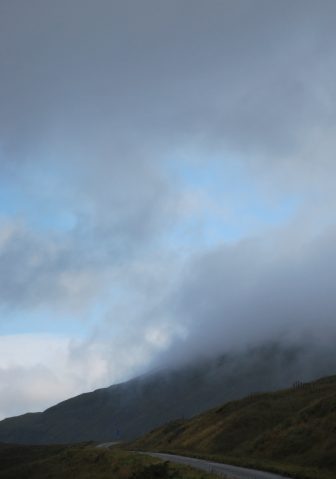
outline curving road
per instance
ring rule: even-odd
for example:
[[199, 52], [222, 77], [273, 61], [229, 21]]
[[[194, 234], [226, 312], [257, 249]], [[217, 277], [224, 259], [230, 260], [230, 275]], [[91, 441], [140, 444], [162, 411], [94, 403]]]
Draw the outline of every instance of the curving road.
[[163, 460], [186, 465], [199, 469], [224, 477], [231, 479], [289, 479], [288, 477], [268, 472], [255, 470], [246, 468], [204, 460], [193, 458], [169, 454], [159, 453], [143, 453], [155, 457], [157, 457]]

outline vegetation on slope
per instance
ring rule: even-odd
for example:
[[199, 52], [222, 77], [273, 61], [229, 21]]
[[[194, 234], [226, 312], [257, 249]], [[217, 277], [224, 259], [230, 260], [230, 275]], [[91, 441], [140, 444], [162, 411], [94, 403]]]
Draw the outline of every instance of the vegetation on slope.
[[297, 383], [293, 388], [273, 393], [255, 394], [238, 401], [233, 401], [188, 420], [175, 421], [151, 432], [135, 443], [136, 448], [147, 450], [155, 450], [176, 452], [189, 455], [196, 454], [205, 457], [217, 458], [222, 461], [287, 472], [297, 477], [336, 477], [336, 375], [310, 383]]
[[165, 423], [180, 417], [188, 418], [228, 401], [244, 397], [252, 391], [269, 391], [289, 386], [297, 377], [307, 380], [318, 377], [330, 370], [336, 359], [320, 351], [314, 353], [306, 347], [290, 346], [269, 343], [265, 345], [239, 352], [178, 366], [175, 370], [161, 371], [120, 384], [77, 396], [51, 407], [42, 413], [28, 414], [0, 421], [0, 442], [28, 444], [47, 444], [74, 443], [92, 440], [106, 442], [121, 440], [132, 440]]
[[110, 449], [97, 448], [92, 445], [83, 444], [74, 446], [32, 446], [0, 445], [0, 479], [74, 479], [199, 479], [214, 479], [214, 476], [196, 471], [188, 467], [172, 465], [147, 456], [131, 453], [114, 448]]

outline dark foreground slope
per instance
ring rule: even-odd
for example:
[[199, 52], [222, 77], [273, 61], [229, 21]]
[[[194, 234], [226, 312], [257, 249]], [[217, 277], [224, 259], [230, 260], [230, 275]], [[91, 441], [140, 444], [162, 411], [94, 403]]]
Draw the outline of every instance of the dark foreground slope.
[[95, 447], [89, 444], [84, 444], [72, 446], [30, 446], [0, 445], [0, 479], [74, 479], [187, 479], [216, 479], [209, 474], [200, 473], [188, 467], [169, 465], [161, 462], [157, 459], [116, 449], [109, 450]]
[[232, 401], [189, 420], [172, 422], [150, 433], [136, 442], [136, 447], [141, 449], [167, 451], [216, 457], [231, 463], [253, 464], [257, 467], [274, 468], [288, 472], [293, 471], [300, 477], [336, 477], [336, 376], [331, 376], [311, 383], [299, 384], [292, 388], [273, 393], [256, 394], [238, 401]]
[[264, 347], [247, 351], [243, 353], [190, 364], [178, 369], [152, 374], [90, 393], [83, 394], [58, 404], [42, 413], [28, 414], [0, 421], [0, 442], [35, 444], [44, 444], [77, 442], [93, 440], [100, 441], [127, 440], [135, 438], [171, 420], [179, 418], [187, 418], [229, 400], [240, 398], [254, 391], [272, 390], [290, 385], [297, 379], [305, 380], [319, 375], [330, 374], [330, 370], [333, 366], [330, 360], [330, 355], [315, 355], [303, 348], [285, 348], [272, 344]]

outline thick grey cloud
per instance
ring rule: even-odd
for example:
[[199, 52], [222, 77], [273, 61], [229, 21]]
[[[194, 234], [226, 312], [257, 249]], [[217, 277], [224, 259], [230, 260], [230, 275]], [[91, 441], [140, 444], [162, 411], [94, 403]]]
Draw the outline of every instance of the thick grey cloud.
[[248, 347], [274, 340], [288, 344], [315, 344], [323, 350], [334, 343], [336, 335], [335, 313], [336, 307], [334, 290], [336, 253], [335, 248], [335, 230], [316, 238], [287, 238], [283, 236], [281, 242], [274, 236], [244, 240], [234, 245], [223, 245], [209, 252], [201, 254], [191, 259], [165, 306], [173, 315], [175, 320], [185, 327], [186, 335], [174, 344], [167, 354], [175, 361], [189, 359], [194, 356], [206, 356]]
[[15, 148], [25, 142], [40, 141], [42, 135], [58, 135], [85, 143], [105, 134], [110, 138], [124, 139], [127, 143], [134, 138], [141, 144], [194, 140], [196, 136], [231, 144], [236, 148], [272, 148], [273, 153], [296, 147], [302, 128], [312, 128], [335, 119], [330, 103], [336, 97], [334, 84], [335, 64], [333, 53], [334, 30], [332, 21], [335, 11], [334, 2], [286, 1], [212, 1], [206, 4], [202, 1], [183, 2], [145, 1], [97, 1], [44, 2], [35, 0], [28, 4], [21, 1], [3, 2], [1, 7], [2, 83], [2, 129], [5, 133], [4, 141]]
[[[256, 175], [264, 174], [274, 189], [281, 174], [294, 190], [308, 174], [308, 191], [316, 189], [334, 170], [332, 139], [335, 126], [335, 62], [332, 50], [335, 36], [332, 20], [335, 8], [334, 2], [220, 1], [167, 2], [71, 1], [50, 2], [35, 0], [29, 3], [20, 1], [1, 2], [1, 97], [0, 134], [3, 178], [24, 184], [28, 196], [37, 197], [36, 208], [45, 200], [48, 183], [43, 187], [44, 171], [50, 169], [61, 177], [52, 195], [63, 199], [62, 207], [74, 214], [82, 229], [81, 233], [115, 256], [115, 244], [130, 246], [155, 236], [169, 215], [168, 225], [176, 213], [176, 192], [165, 170], [166, 163], [180, 147], [198, 149], [209, 162], [214, 151], [225, 157], [227, 149], [241, 152]], [[40, 189], [29, 179], [29, 170], [33, 176], [42, 171]], [[320, 173], [318, 184], [311, 184]], [[83, 244], [75, 238], [78, 249]], [[82, 249], [88, 251], [86, 240]]]
[[62, 309], [74, 309], [83, 312], [91, 297], [104, 287], [103, 279], [107, 277], [107, 272], [102, 263], [98, 263], [96, 258], [88, 252], [80, 254], [77, 250], [75, 239], [71, 237], [66, 241], [56, 235], [37, 235], [20, 224], [8, 224], [0, 228], [0, 256], [1, 264], [0, 287], [0, 303], [7, 309], [21, 309], [44, 306], [50, 306]]

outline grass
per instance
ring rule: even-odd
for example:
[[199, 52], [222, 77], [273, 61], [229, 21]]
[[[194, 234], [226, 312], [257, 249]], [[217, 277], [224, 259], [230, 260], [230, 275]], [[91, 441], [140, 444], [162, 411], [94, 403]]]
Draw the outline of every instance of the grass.
[[223, 462], [282, 473], [298, 479], [331, 479], [336, 477], [336, 376], [305, 384], [296, 384], [293, 388], [273, 393], [255, 394], [238, 401], [232, 401], [188, 420], [175, 421], [153, 431], [134, 443], [131, 447], [145, 450], [170, 452], [206, 458]]
[[188, 467], [172, 465], [150, 457], [125, 451], [118, 448], [107, 449], [97, 448], [92, 444], [81, 444], [69, 446], [22, 446], [1, 444], [0, 449], [0, 479], [122, 479], [214, 479], [213, 475], [200, 472]]

